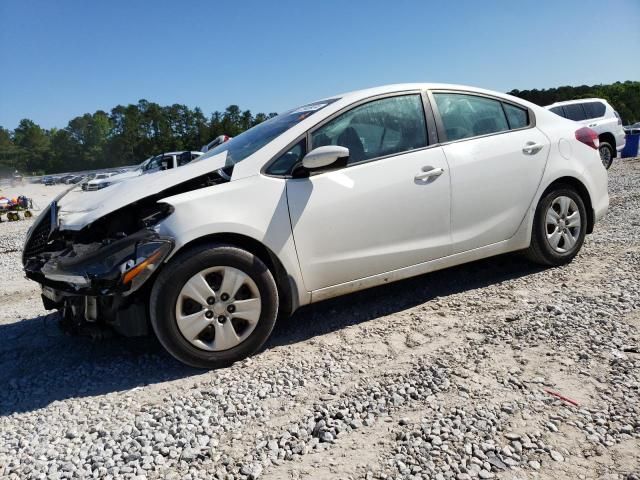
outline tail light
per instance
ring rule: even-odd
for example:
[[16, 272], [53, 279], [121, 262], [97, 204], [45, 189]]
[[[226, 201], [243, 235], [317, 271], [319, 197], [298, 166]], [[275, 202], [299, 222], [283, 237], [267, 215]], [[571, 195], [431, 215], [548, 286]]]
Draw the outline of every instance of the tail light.
[[614, 111], [614, 113], [617, 118], [617, 123], [618, 125], [622, 125], [622, 123], [623, 123], [621, 118], [617, 111]]
[[587, 127], [582, 127], [575, 132], [575, 138], [579, 141], [585, 144], [594, 149], [598, 149], [599, 143], [598, 134], [594, 130]]

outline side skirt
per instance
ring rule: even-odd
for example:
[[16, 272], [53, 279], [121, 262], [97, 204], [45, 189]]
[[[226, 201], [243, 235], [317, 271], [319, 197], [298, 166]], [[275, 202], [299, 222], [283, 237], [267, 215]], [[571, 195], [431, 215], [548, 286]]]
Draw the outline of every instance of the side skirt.
[[489, 257], [526, 248], [529, 244], [528, 238], [521, 232], [529, 229], [522, 228], [515, 236], [507, 240], [483, 247], [434, 260], [353, 281], [324, 288], [311, 292], [311, 303], [339, 296], [377, 286], [462, 264]]

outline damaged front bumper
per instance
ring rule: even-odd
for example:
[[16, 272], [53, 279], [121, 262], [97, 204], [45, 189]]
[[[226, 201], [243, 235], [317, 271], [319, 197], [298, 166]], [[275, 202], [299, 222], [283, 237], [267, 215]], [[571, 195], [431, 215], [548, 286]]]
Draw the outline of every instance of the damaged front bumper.
[[53, 251], [46, 251], [25, 260], [24, 269], [27, 277], [41, 284], [43, 304], [47, 310], [58, 309], [67, 323], [77, 327], [90, 323], [110, 326], [128, 336], [141, 335], [147, 332], [147, 302], [143, 295], [136, 295], [167, 257], [175, 244], [172, 238], [161, 236], [152, 229], [144, 229], [133, 234], [112, 240], [87, 244], [71, 243], [64, 249]]
[[70, 294], [98, 296], [120, 294], [126, 296], [138, 290], [168, 255], [173, 247], [173, 239], [159, 235], [151, 229], [147, 229], [115, 240], [85, 244], [74, 244], [59, 251], [45, 252], [26, 260], [24, 268], [27, 277], [41, 284]]

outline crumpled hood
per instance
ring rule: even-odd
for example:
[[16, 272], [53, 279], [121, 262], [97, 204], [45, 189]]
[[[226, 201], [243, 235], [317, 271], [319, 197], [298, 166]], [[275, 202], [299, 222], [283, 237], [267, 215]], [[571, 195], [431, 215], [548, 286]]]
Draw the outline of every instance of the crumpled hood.
[[83, 191], [80, 186], [74, 188], [57, 200], [58, 212], [58, 224], [61, 230], [78, 230], [106, 215], [127, 205], [160, 192], [181, 183], [212, 172], [225, 166], [227, 151], [201, 161], [196, 161], [178, 168], [143, 175], [127, 179], [97, 191]]

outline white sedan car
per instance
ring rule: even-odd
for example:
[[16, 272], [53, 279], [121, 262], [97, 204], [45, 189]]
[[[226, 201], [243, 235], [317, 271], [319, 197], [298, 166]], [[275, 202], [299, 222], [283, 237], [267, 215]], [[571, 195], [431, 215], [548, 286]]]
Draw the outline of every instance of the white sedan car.
[[142, 176], [90, 194], [76, 188], [55, 201], [30, 229], [22, 257], [27, 275], [42, 285], [45, 308], [61, 310], [65, 323], [80, 328], [113, 328], [127, 335], [145, 334], [149, 324], [167, 350], [182, 362], [199, 367], [221, 367], [256, 352], [270, 335], [278, 316], [288, 315], [302, 305], [505, 252], [523, 250], [532, 260], [547, 265], [561, 265], [571, 261], [608, 207], [607, 174], [598, 155], [598, 134], [526, 101], [500, 93], [464, 86], [433, 84], [410, 84], [387, 86], [343, 94], [289, 110], [216, 147], [184, 167], [156, 175]]

